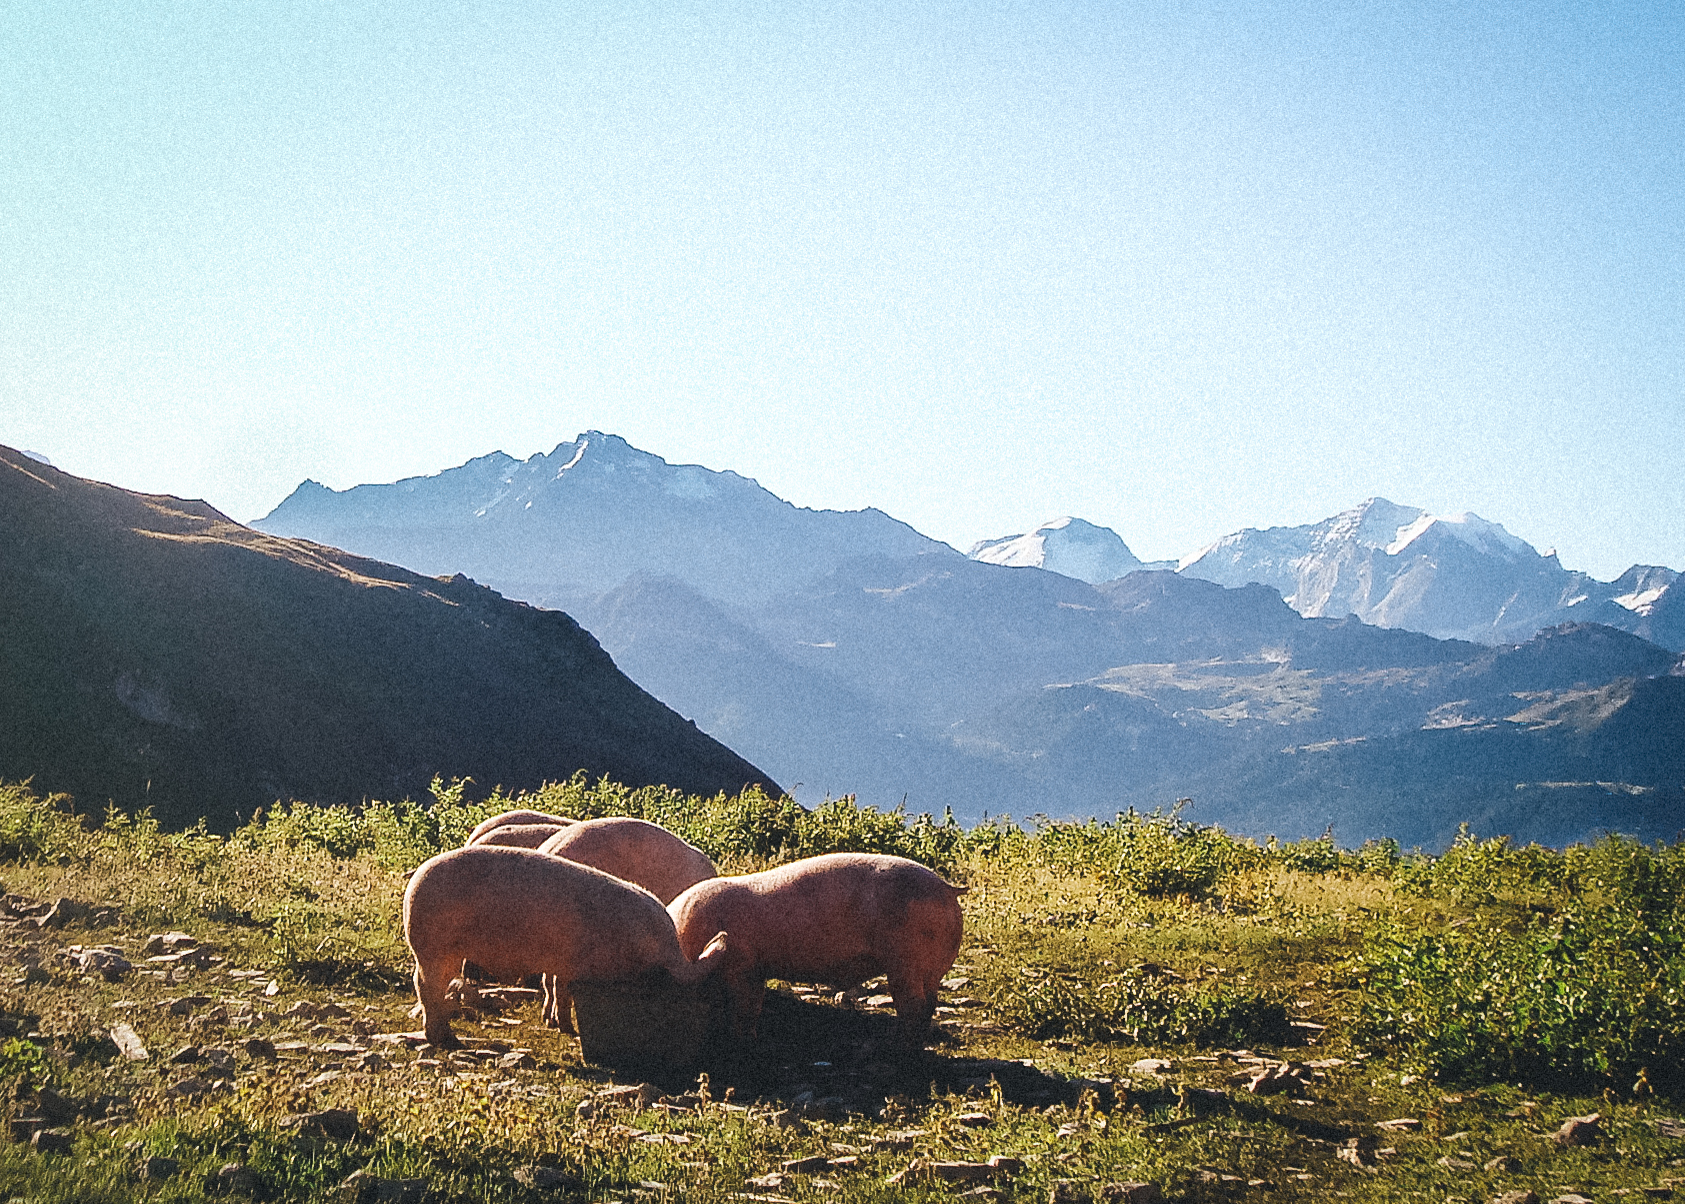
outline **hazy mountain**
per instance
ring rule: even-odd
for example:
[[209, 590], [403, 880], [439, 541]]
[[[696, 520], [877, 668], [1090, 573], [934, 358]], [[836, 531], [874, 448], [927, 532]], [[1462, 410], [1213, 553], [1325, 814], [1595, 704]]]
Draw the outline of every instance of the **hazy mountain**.
[[1634, 631], [1678, 575], [1669, 570], [1637, 565], [1612, 584], [1561, 567], [1552, 551], [1542, 554], [1498, 525], [1471, 514], [1439, 516], [1374, 497], [1355, 508], [1313, 525], [1245, 530], [1223, 537], [1180, 563], [1180, 572], [1231, 586], [1254, 582], [1274, 587], [1301, 614], [1312, 617], [1352, 614], [1373, 625], [1411, 629], [1440, 637], [1502, 643], [1526, 639], [1538, 631], [1564, 622], [1596, 621]]
[[[1685, 774], [1678, 717], [1647, 682], [1667, 673], [1678, 658], [1635, 635], [1581, 622], [1502, 642], [1490, 617], [1465, 641], [1359, 621], [1346, 598], [1388, 618], [1458, 614], [1610, 615], [1664, 629], [1673, 615], [1668, 571], [1635, 571], [1599, 594], [1491, 523], [1437, 520], [1378, 500], [1322, 527], [1307, 554], [1302, 531], [1244, 533], [1223, 546], [1237, 579], [1227, 584], [1140, 564], [1113, 533], [1074, 520], [977, 550], [1004, 561], [1037, 557], [1068, 572], [967, 558], [880, 514], [799, 511], [735, 475], [666, 462], [591, 432], [546, 458], [488, 457], [431, 478], [348, 490], [301, 489], [264, 522], [440, 571], [473, 571], [532, 602], [568, 609], [636, 680], [812, 801], [847, 790], [872, 803], [982, 813], [1098, 814], [1196, 796], [1195, 818], [1219, 819], [1240, 831], [1306, 835], [1337, 821], [1342, 839], [1387, 833], [1411, 843], [1441, 840], [1463, 818], [1563, 841], [1604, 822], [1656, 836]], [[1319, 587], [1325, 616], [1301, 614], [1272, 585], [1243, 579], [1260, 565], [1291, 574], [1295, 603]], [[1563, 602], [1566, 576], [1588, 597]], [[1631, 719], [1642, 712], [1663, 736]]]
[[676, 577], [705, 596], [728, 602], [767, 596], [853, 556], [935, 552], [958, 558], [958, 553], [876, 510], [844, 512], [799, 509], [738, 474], [669, 463], [614, 436], [592, 431], [523, 462], [497, 452], [434, 475], [336, 492], [309, 480], [254, 526], [269, 533], [304, 538], [386, 559], [426, 573], [461, 572], [513, 596], [536, 602], [578, 591], [606, 591], [633, 577]]
[[1002, 566], [1040, 568], [1091, 583], [1110, 581], [1142, 568], [1171, 568], [1174, 562], [1145, 563], [1135, 556], [1120, 537], [1110, 529], [1068, 516], [1052, 520], [1025, 534], [978, 542], [967, 553], [971, 559]]
[[324, 546], [266, 535], [235, 523], [203, 503], [137, 494], [73, 477], [14, 451], [0, 448], [0, 560], [8, 572], [0, 613], [0, 778], [33, 778], [39, 789], [71, 791], [82, 808], [97, 812], [109, 798], [126, 807], [151, 806], [169, 823], [187, 823], [203, 815], [221, 827], [281, 797], [333, 802], [422, 796], [433, 776], [471, 776], [482, 786], [532, 787], [583, 769], [634, 784], [661, 782], [708, 793], [772, 779], [635, 686], [569, 616], [513, 602], [462, 577], [432, 578]]

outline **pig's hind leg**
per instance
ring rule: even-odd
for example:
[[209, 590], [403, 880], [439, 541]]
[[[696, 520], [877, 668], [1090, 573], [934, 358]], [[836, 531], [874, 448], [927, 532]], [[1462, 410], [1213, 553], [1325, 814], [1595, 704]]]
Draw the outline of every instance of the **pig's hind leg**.
[[455, 1009], [446, 996], [445, 990], [454, 971], [461, 963], [454, 964], [448, 959], [434, 963], [429, 974], [419, 958], [414, 973], [415, 990], [423, 1012], [424, 1034], [428, 1042], [439, 1048], [461, 1048], [450, 1027], [449, 1019]]
[[935, 984], [927, 983], [919, 975], [890, 974], [888, 984], [898, 1018], [902, 1038], [910, 1045], [921, 1048], [927, 1036], [936, 1004], [938, 980]]

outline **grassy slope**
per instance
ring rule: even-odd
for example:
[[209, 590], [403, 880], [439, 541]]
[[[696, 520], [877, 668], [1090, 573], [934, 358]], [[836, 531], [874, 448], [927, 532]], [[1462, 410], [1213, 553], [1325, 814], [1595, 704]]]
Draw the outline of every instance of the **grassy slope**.
[[[1583, 1077], [1564, 1095], [1533, 1082], [1414, 1080], [1449, 1047], [1376, 1038], [1375, 941], [1526, 931], [1534, 918], [1611, 888], [1606, 857], [1565, 875], [1562, 855], [1484, 845], [1402, 867], [1384, 848], [1345, 858], [1318, 842], [1269, 852], [1170, 824], [962, 833], [837, 806], [811, 817], [764, 799], [709, 801], [575, 784], [535, 800], [582, 815], [616, 810], [665, 817], [735, 869], [836, 845], [920, 852], [966, 883], [967, 934], [939, 1036], [919, 1060], [893, 1054], [882, 1009], [844, 1011], [825, 995], [785, 983], [768, 1005], [765, 1038], [752, 1054], [713, 1058], [701, 1101], [679, 1109], [610, 1106], [581, 1119], [577, 1105], [610, 1085], [607, 1073], [579, 1063], [577, 1043], [540, 1026], [533, 1006], [456, 1025], [463, 1036], [531, 1052], [528, 1069], [360, 1040], [353, 1030], [409, 1030], [408, 960], [395, 929], [404, 870], [478, 817], [446, 790], [430, 814], [399, 808], [364, 816], [296, 808], [227, 839], [118, 819], [91, 833], [58, 819], [23, 789], [0, 787], [0, 876], [12, 894], [109, 908], [55, 930], [6, 925], [0, 1005], [17, 1035], [0, 1044], [0, 1079], [15, 1117], [36, 1108], [44, 1085], [83, 1101], [116, 1094], [109, 1119], [78, 1118], [69, 1154], [0, 1146], [0, 1197], [76, 1201], [203, 1198], [206, 1175], [233, 1161], [249, 1165], [269, 1199], [324, 1199], [353, 1171], [426, 1180], [429, 1200], [891, 1199], [956, 1196], [967, 1186], [885, 1183], [915, 1159], [1023, 1158], [1024, 1170], [994, 1183], [1005, 1198], [1045, 1200], [1056, 1181], [1073, 1180], [1074, 1199], [1102, 1198], [1107, 1182], [1155, 1179], [1172, 1198], [1472, 1200], [1527, 1186], [1547, 1199], [1572, 1189], [1594, 1199], [1664, 1185], [1685, 1148], [1649, 1123], [1675, 1105], [1631, 1092], [1631, 1079]], [[170, 981], [139, 956], [147, 935], [174, 927], [214, 947], [221, 961]], [[169, 1064], [190, 1043], [234, 1051], [230, 1088], [188, 1101], [167, 1092], [206, 1066]], [[1255, 1055], [1315, 1064], [1295, 1092], [1256, 1096], [1232, 1079], [1256, 1071]], [[112, 983], [54, 960], [60, 949], [111, 943], [141, 967]], [[363, 1133], [351, 1142], [300, 1135], [287, 1118], [325, 1107], [356, 1107]], [[1603, 1112], [1603, 1137], [1587, 1148], [1562, 1149], [1542, 1137], [1569, 1115]], [[803, 1155], [858, 1160], [771, 1183], [745, 1184]], [[119, 1021], [132, 1025], [153, 1053], [146, 1063], [122, 1060], [105, 1035]], [[1675, 890], [1667, 853], [1634, 880], [1658, 899]], [[142, 1183], [134, 1167], [150, 1154], [179, 1160], [177, 1177]], [[806, 1091], [843, 1100], [827, 1118], [785, 1110]], [[346, 1013], [321, 1022], [283, 1015], [301, 1000], [342, 1005]], [[1379, 1135], [1369, 1168], [1339, 1158], [1341, 1142]], [[540, 1165], [562, 1173], [561, 1188], [525, 1186], [514, 1172]], [[275, 1062], [247, 1057], [242, 1044], [255, 1035], [284, 1045]], [[372, 1047], [385, 1064], [321, 1048], [338, 1040]], [[198, 993], [210, 1001], [177, 1016], [158, 1004]], [[1420, 1131], [1381, 1132], [1376, 1121], [1416, 1117]], [[1149, 1055], [1174, 1063], [1162, 1076], [1131, 1068]]]

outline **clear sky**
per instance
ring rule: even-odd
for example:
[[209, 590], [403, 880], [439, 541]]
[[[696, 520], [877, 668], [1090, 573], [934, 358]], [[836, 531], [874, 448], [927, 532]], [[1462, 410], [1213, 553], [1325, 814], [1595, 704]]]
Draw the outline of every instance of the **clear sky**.
[[674, 461], [733, 468], [803, 506], [881, 508], [961, 548], [1068, 512], [1115, 528], [1142, 557], [1175, 557], [1240, 526], [1312, 522], [1374, 494], [1443, 512], [1473, 510], [1605, 579], [1636, 561], [1685, 566], [1685, 10], [1671, 3], [1122, 3], [994, 2], [442, 3], [5, 0], [0, 5], [0, 443], [41, 451], [66, 470], [140, 489], [203, 497], [240, 520], [261, 516], [307, 476], [336, 487], [436, 471], [498, 448], [521, 457], [597, 427]]

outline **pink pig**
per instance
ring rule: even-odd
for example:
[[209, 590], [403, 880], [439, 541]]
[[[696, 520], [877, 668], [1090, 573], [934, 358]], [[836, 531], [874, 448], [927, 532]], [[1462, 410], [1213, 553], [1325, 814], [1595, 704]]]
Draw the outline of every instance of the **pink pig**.
[[[717, 876], [716, 866], [706, 855], [659, 825], [635, 818], [609, 817], [574, 823], [539, 845], [539, 851], [598, 869], [647, 889], [665, 905], [696, 882]], [[545, 976], [543, 1013], [546, 1023], [567, 1032], [573, 1031], [570, 1017], [572, 1001], [566, 980]]]
[[469, 958], [498, 980], [515, 981], [534, 972], [553, 976], [562, 984], [579, 979], [625, 979], [659, 967], [685, 985], [699, 982], [721, 966], [729, 944], [723, 933], [691, 961], [680, 952], [672, 919], [653, 895], [618, 878], [586, 866], [526, 849], [480, 845], [448, 851], [427, 861], [413, 874], [404, 897], [403, 931], [416, 962], [414, 980], [428, 1041], [443, 1048], [458, 1046], [448, 1022], [452, 1009], [445, 997], [446, 986]]
[[484, 820], [473, 829], [464, 846], [480, 843], [486, 834], [498, 828], [508, 825], [544, 824], [569, 825], [576, 822], [573, 818], [524, 809], [517, 809], [503, 812]]
[[657, 824], [630, 817], [607, 817], [579, 822], [565, 827], [537, 847], [540, 851], [597, 868], [645, 888], [666, 904], [695, 883], [718, 875], [716, 866], [705, 854]]
[[939, 984], [957, 957], [964, 921], [957, 897], [967, 888], [951, 885], [929, 869], [905, 858], [877, 854], [835, 853], [805, 859], [758, 873], [703, 880], [670, 903], [681, 949], [689, 956], [702, 952], [722, 928], [730, 932], [722, 970], [733, 1011], [733, 1030], [739, 1037], [752, 1035], [760, 1014], [767, 977], [820, 982], [849, 989], [878, 974], [886, 974], [905, 1037], [921, 1043], [935, 1009]]
[[549, 823], [521, 823], [505, 825], [489, 830], [482, 835], [469, 841], [469, 845], [493, 845], [537, 849], [547, 840], [572, 826]]

